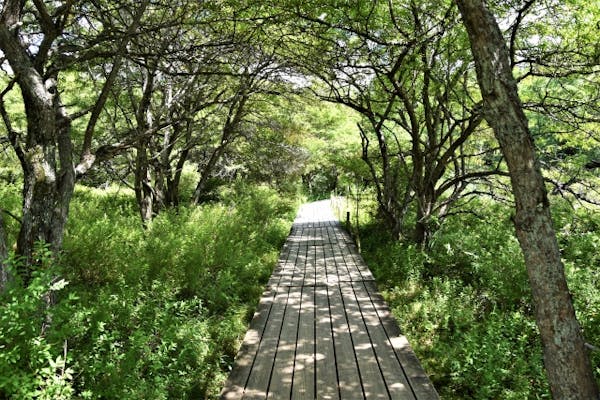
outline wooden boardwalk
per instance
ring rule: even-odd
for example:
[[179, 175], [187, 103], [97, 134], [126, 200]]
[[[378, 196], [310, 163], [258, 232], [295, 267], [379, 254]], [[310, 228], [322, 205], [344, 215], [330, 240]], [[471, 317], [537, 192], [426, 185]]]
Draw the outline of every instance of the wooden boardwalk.
[[279, 263], [270, 280], [249, 328], [229, 378], [221, 394], [222, 399], [436, 399], [438, 395], [377, 290], [370, 271], [358, 253], [351, 239], [335, 219], [327, 201], [306, 204], [301, 208], [281, 253]]

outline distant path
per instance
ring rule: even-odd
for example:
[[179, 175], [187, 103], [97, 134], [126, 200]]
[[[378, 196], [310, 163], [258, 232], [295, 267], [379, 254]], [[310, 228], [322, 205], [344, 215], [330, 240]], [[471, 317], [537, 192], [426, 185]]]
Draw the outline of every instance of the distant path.
[[222, 399], [438, 399], [438, 395], [378, 292], [371, 273], [356, 249], [350, 237], [342, 228], [330, 209], [329, 200], [302, 205], [280, 256], [279, 263], [270, 280], [249, 328], [229, 378], [222, 392]]

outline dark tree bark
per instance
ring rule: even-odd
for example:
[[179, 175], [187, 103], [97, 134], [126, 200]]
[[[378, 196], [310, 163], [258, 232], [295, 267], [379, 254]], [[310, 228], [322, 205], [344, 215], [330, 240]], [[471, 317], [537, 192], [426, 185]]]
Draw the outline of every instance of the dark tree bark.
[[2, 213], [0, 209], [0, 294], [5, 290], [6, 285], [10, 279], [10, 277], [6, 267], [6, 262], [8, 255], [8, 250], [7, 241]]
[[154, 191], [151, 183], [151, 179], [149, 169], [148, 154], [147, 150], [148, 144], [148, 140], [140, 140], [136, 148], [136, 155], [134, 183], [134, 188], [139, 211], [142, 222], [145, 225], [151, 221], [153, 216]]
[[[12, 143], [24, 172], [22, 220], [17, 243], [17, 253], [24, 257], [26, 266], [34, 263], [34, 243], [40, 241], [48, 243], [54, 251], [61, 247], [71, 197], [74, 188], [75, 178], [72, 156], [72, 146], [70, 136], [70, 121], [62, 104], [56, 86], [57, 74], [43, 75], [39, 64], [43, 59], [32, 59], [20, 42], [18, 34], [18, 26], [21, 19], [22, 2], [12, 1], [5, 4], [0, 25], [0, 47], [15, 73], [15, 79], [21, 90], [27, 123], [27, 137], [25, 143], [20, 144], [15, 137]], [[51, 43], [56, 36], [56, 31], [45, 25], [46, 34], [42, 44]], [[22, 272], [24, 281], [28, 281], [30, 275], [29, 266]]]
[[174, 207], [179, 207], [180, 186], [183, 169], [185, 162], [188, 160], [191, 148], [192, 132], [189, 121], [187, 121], [184, 129], [180, 124], [174, 125], [174, 136], [178, 136], [181, 130], [185, 129], [185, 144], [184, 147], [179, 155], [174, 171], [169, 170], [166, 174], [166, 187], [167, 187], [165, 196], [167, 205]]
[[[61, 247], [77, 173], [84, 174], [94, 163], [90, 156], [75, 168], [71, 130], [71, 119], [61, 101], [57, 84], [61, 70], [67, 67], [61, 62], [55, 63], [61, 55], [57, 53], [56, 41], [64, 32], [73, 11], [73, 5], [71, 1], [60, 7], [41, 1], [34, 1], [29, 17], [25, 17], [24, 8], [28, 3], [20, 0], [6, 0], [3, 5], [0, 16], [0, 49], [12, 70], [13, 78], [20, 90], [25, 111], [27, 126], [26, 134], [20, 135], [10, 128], [10, 118], [2, 106], [2, 115], [9, 132], [10, 141], [23, 170], [23, 199], [21, 225], [17, 240], [17, 252], [25, 261], [21, 273], [25, 285], [29, 280], [32, 266], [36, 264], [34, 244], [43, 241], [56, 253]], [[35, 41], [40, 40], [36, 53], [31, 51], [31, 32], [38, 32]], [[86, 135], [91, 143], [92, 128]], [[137, 28], [135, 20], [129, 34]], [[141, 10], [136, 17], [141, 19]], [[125, 38], [121, 47], [125, 49]], [[98, 108], [104, 103], [100, 99]]]
[[194, 205], [199, 204], [202, 195], [204, 194], [208, 180], [227, 148], [237, 137], [236, 132], [246, 112], [246, 105], [250, 97], [248, 92], [242, 91], [235, 97], [229, 107], [229, 112], [222, 129], [219, 144], [213, 149], [209, 158], [205, 164], [199, 169], [200, 177], [191, 200]]
[[552, 224], [548, 199], [540, 167], [537, 161], [532, 139], [518, 93], [516, 82], [512, 74], [509, 52], [496, 20], [481, 0], [456, 0], [468, 33], [477, 71], [478, 80], [484, 101], [485, 117], [494, 131], [508, 165], [516, 206], [514, 225], [524, 255], [533, 296], [537, 323], [542, 341], [545, 365], [553, 397], [557, 399], [574, 399], [589, 400], [598, 398], [598, 391], [579, 323], [576, 318], [565, 276], [558, 245]]
[[143, 85], [143, 93], [136, 111], [136, 120], [139, 139], [136, 148], [135, 180], [134, 187], [141, 218], [144, 225], [152, 220], [154, 208], [155, 192], [151, 182], [150, 167], [150, 162], [148, 158], [150, 139], [145, 133], [149, 131], [154, 121], [150, 110], [152, 95], [154, 90], [155, 70], [152, 69], [146, 72]]

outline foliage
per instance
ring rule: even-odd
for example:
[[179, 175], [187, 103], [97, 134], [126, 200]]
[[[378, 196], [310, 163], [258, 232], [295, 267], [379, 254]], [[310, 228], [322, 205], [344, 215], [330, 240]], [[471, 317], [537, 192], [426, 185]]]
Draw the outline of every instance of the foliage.
[[[14, 281], [5, 292], [0, 294], [0, 368], [0, 397], [5, 398], [32, 399], [69, 399], [73, 393], [72, 381], [74, 372], [66, 356], [66, 337], [63, 350], [63, 342], [50, 337], [47, 332], [48, 324], [52, 324], [57, 311], [65, 313], [73, 312], [73, 302], [75, 298], [73, 294], [68, 295], [59, 307], [48, 308], [48, 298], [57, 294], [68, 284], [65, 280], [56, 278], [57, 269], [52, 262], [51, 253], [46, 247], [37, 247], [36, 254], [43, 268], [34, 273], [30, 284], [25, 288]], [[12, 258], [8, 261], [13, 273], [21, 262], [17, 259]]]
[[596, 208], [591, 210], [583, 207], [576, 207], [566, 202], [561, 202], [555, 209], [555, 222], [558, 227], [558, 238], [565, 263], [566, 272], [569, 279], [569, 286], [572, 293], [577, 316], [582, 328], [585, 339], [597, 349], [591, 352], [592, 364], [595, 369], [595, 375], [600, 379], [600, 319], [600, 277], [598, 273], [600, 269], [600, 218]]
[[[445, 399], [529, 399], [550, 398], [543, 366], [541, 347], [531, 304], [531, 297], [521, 253], [509, 220], [510, 212], [507, 207], [481, 200], [474, 206], [479, 215], [466, 214], [448, 218], [433, 238], [430, 251], [426, 253], [413, 244], [394, 241], [375, 224], [367, 224], [361, 231], [362, 253], [374, 273], [393, 311], [440, 394]], [[554, 214], [570, 286], [586, 339], [593, 344], [600, 342], [599, 320], [600, 288], [597, 277], [599, 262], [597, 248], [600, 244], [597, 227], [600, 222], [598, 215], [582, 208], [575, 210], [565, 201], [556, 198]], [[600, 379], [599, 354], [592, 353], [597, 378]]]
[[5, 228], [9, 234], [8, 243], [14, 243], [16, 239], [16, 233], [19, 227], [19, 223], [18, 218], [21, 205], [21, 197], [19, 192], [19, 188], [17, 184], [2, 184], [0, 187], [0, 210], [4, 210], [4, 212], [9, 212], [12, 216], [4, 216]]
[[[114, 188], [103, 190], [77, 187], [60, 263], [63, 267], [37, 273], [34, 280], [26, 289], [16, 286], [6, 293], [0, 311], [0, 344], [13, 351], [0, 353], [0, 397], [19, 398], [68, 398], [72, 395], [81, 398], [175, 399], [216, 397], [227, 374], [259, 297], [276, 261], [280, 247], [287, 234], [294, 207], [291, 202], [280, 199], [274, 189], [238, 185], [221, 194], [222, 203], [190, 208], [184, 207], [162, 213], [145, 230], [140, 223], [133, 195], [129, 190]], [[59, 288], [52, 278], [60, 275], [69, 281], [68, 292], [57, 292], [57, 303], [50, 308], [44, 308], [43, 295], [50, 288]], [[51, 323], [40, 333], [47, 314], [52, 316]]]
[[[4, 124], [0, 124], [0, 211], [9, 246], [16, 242], [19, 225], [39, 230], [20, 238], [22, 254], [42, 262], [25, 288], [14, 284], [2, 294], [0, 316], [0, 397], [29, 398], [175, 398], [215, 396], [290, 224], [292, 203], [281, 200], [273, 189], [247, 185], [264, 183], [295, 196], [301, 178], [310, 198], [322, 198], [347, 187], [352, 211], [379, 201], [378, 218], [384, 217], [396, 237], [412, 233], [429, 251], [395, 240], [374, 223], [358, 233], [371, 264], [445, 398], [546, 398], [547, 394], [526, 275], [507, 209], [478, 199], [480, 195], [508, 198], [508, 180], [489, 174], [506, 172], [494, 138], [480, 120], [479, 97], [467, 39], [453, 1], [358, 2], [285, 0], [279, 3], [166, 1], [77, 2], [64, 6], [57, 2], [5, 2], [0, 23], [14, 34], [1, 37], [6, 64], [0, 75], [0, 108]], [[553, 193], [598, 204], [599, 45], [596, 41], [600, 6], [579, 0], [537, 2], [516, 0], [488, 2], [504, 26], [513, 68], [547, 180], [553, 184]], [[600, 347], [599, 219], [583, 208], [556, 201], [554, 217], [577, 312], [588, 341]], [[68, 207], [75, 181], [98, 186], [120, 181], [137, 189], [139, 209], [130, 190], [109, 187], [106, 191], [78, 187], [72, 207]], [[31, 255], [33, 237], [44, 238], [59, 250], [65, 218], [69, 215], [61, 258], [55, 259], [40, 247]], [[180, 200], [213, 201], [198, 208], [178, 207]], [[600, 351], [591, 354], [599, 377]], [[7, 262], [13, 270], [22, 264], [14, 257]], [[346, 106], [315, 101], [315, 95]], [[375, 217], [367, 212], [352, 222]], [[141, 227], [139, 215], [149, 222]]]
[[303, 117], [312, 127], [312, 135], [305, 140], [305, 145], [310, 152], [311, 157], [304, 176], [306, 186], [312, 199], [328, 198], [332, 191], [343, 192], [345, 187], [355, 184], [368, 175], [366, 167], [360, 157], [360, 139], [357, 126], [359, 118], [355, 112], [338, 104], [323, 103], [316, 106], [309, 107]]

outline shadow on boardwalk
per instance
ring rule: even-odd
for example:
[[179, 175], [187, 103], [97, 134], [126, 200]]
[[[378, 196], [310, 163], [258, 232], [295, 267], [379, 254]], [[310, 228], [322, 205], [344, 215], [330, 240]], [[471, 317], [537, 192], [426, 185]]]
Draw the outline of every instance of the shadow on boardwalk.
[[304, 205], [300, 210], [281, 253], [278, 265], [270, 280], [246, 335], [230, 376], [222, 392], [221, 399], [437, 399], [438, 395], [378, 292], [371, 273], [357, 251], [351, 239], [334, 217], [327, 200]]

